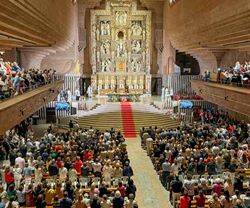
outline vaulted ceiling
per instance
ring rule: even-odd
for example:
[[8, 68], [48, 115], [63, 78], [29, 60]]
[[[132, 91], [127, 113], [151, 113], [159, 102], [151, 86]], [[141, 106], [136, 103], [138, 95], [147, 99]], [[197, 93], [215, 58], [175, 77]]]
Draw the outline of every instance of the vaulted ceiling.
[[48, 0], [4, 0], [4, 3], [0, 3], [0, 48], [3, 49], [17, 47], [49, 47], [57, 44], [59, 48], [60, 43], [70, 41], [68, 39], [70, 31], [70, 17], [72, 10], [72, 2], [69, 0], [64, 1]]
[[180, 51], [188, 53], [201, 61], [212, 61], [214, 55], [218, 63], [225, 52], [231, 50], [246, 51], [250, 51], [250, 0], [179, 0], [171, 6], [168, 5], [166, 13], [167, 30], [171, 41], [174, 47]]

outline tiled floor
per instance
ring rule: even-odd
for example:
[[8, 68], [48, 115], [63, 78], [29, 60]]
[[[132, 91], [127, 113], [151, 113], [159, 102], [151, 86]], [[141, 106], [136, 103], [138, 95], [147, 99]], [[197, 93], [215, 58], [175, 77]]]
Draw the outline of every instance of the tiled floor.
[[169, 195], [162, 185], [150, 159], [140, 145], [140, 139], [139, 138], [131, 140], [126, 140], [128, 153], [131, 161], [131, 165], [134, 171], [134, 181], [137, 188], [137, 192], [136, 199], [138, 203], [139, 207], [146, 208], [169, 208], [168, 201], [169, 203]]

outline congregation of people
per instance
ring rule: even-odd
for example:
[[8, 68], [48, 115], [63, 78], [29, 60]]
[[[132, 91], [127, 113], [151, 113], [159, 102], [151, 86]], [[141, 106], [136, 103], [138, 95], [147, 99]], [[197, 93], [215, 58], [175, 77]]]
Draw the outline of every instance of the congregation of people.
[[120, 132], [113, 129], [102, 131], [96, 130], [92, 128], [86, 129], [75, 128], [73, 123], [70, 123], [69, 129], [63, 129], [53, 128], [50, 126], [42, 138], [35, 138], [32, 132], [32, 125], [28, 122], [23, 122], [16, 128], [7, 132], [0, 146], [1, 183], [0, 188], [0, 207], [39, 207], [68, 208], [72, 207], [79, 208], [134, 208], [138, 207], [136, 200], [135, 202], [136, 190], [132, 177], [133, 175], [133, 169], [131, 168], [123, 136]]
[[[242, 64], [238, 61], [237, 60], [234, 67], [222, 67], [218, 68], [217, 73], [217, 77], [216, 79], [217, 83], [227, 84], [231, 84], [236, 85], [240, 87], [249, 87], [250, 79], [250, 62], [247, 62], [247, 61], [243, 64]], [[211, 81], [211, 74], [209, 71], [205, 71], [203, 78], [204, 81]]]
[[3, 100], [17, 95], [22, 94], [26, 91], [27, 91], [52, 82], [54, 78], [55, 72], [55, 70], [49, 69], [50, 70], [29, 69], [25, 70], [20, 67], [16, 62], [10, 63], [12, 62], [4, 62], [3, 59], [0, 59], [0, 100]]
[[146, 150], [152, 161], [163, 185], [170, 193], [172, 206], [182, 208], [195, 207], [202, 208], [206, 207], [215, 208], [250, 208], [250, 184], [249, 175], [246, 176], [245, 171], [250, 169], [250, 150], [249, 152], [250, 138], [249, 133], [250, 127], [247, 123], [230, 118], [227, 113], [213, 109], [208, 110], [201, 110], [197, 113], [199, 119], [192, 124], [185, 124], [177, 129], [167, 130], [155, 127], [142, 128], [140, 133], [142, 145]]

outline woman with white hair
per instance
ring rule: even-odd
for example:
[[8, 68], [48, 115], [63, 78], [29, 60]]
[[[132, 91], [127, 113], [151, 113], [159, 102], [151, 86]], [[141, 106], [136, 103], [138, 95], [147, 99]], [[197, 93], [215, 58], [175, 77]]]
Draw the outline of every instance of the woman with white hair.
[[121, 196], [121, 193], [118, 191], [116, 191], [115, 194], [115, 196], [112, 202], [113, 204], [113, 208], [123, 208], [124, 204], [124, 200]]

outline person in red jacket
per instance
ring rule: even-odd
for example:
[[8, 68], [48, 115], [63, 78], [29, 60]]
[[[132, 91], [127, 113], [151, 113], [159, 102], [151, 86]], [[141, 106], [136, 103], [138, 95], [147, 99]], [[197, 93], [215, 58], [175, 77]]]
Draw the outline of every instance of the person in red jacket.
[[83, 161], [87, 161], [91, 159], [92, 158], [92, 154], [90, 150], [87, 149], [84, 153], [83, 156]]
[[184, 190], [184, 195], [180, 197], [180, 199], [179, 208], [189, 208], [191, 200], [189, 196], [188, 195], [187, 190]]
[[63, 162], [59, 156], [56, 161], [56, 164], [59, 169], [63, 167]]
[[83, 165], [83, 162], [81, 161], [79, 155], [74, 163], [74, 167], [77, 172], [77, 174], [81, 175], [81, 169]]
[[6, 167], [5, 172], [5, 176], [4, 174], [6, 185], [7, 183], [7, 190], [9, 186], [15, 182], [14, 175], [12, 171], [11, 172], [10, 167]]
[[201, 207], [199, 208], [205, 207], [206, 196], [204, 194], [202, 190], [200, 190], [199, 193], [199, 195], [195, 196], [195, 200], [196, 200], [197, 207]]

